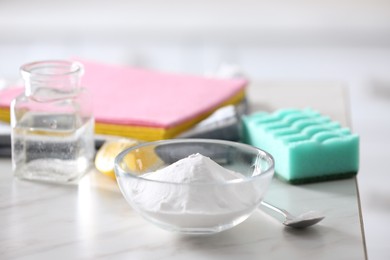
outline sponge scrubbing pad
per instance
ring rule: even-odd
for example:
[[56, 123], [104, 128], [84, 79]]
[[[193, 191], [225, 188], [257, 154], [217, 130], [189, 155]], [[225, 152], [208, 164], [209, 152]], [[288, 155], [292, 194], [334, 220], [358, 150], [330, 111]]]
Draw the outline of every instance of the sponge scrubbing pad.
[[333, 121], [328, 117], [323, 116], [319, 112], [309, 109], [300, 110], [296, 109], [282, 109], [270, 114], [262, 112], [243, 117], [243, 141], [267, 151], [272, 154], [275, 160], [275, 172], [277, 176], [291, 183], [296, 184], [350, 177], [356, 175], [359, 165], [359, 137], [351, 132], [346, 128], [342, 128], [339, 123]]

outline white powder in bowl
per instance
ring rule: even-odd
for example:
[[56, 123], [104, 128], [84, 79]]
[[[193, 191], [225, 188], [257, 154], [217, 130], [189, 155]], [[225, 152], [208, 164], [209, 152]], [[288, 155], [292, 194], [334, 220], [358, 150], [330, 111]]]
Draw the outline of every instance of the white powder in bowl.
[[217, 224], [235, 220], [246, 214], [245, 218], [250, 214], [260, 201], [261, 197], [263, 193], [255, 183], [246, 181], [234, 183], [226, 183], [227, 181], [245, 178], [242, 174], [231, 171], [221, 166], [209, 158], [199, 154], [193, 154], [186, 158], [180, 160], [164, 168], [144, 175], [143, 178], [156, 181], [142, 181], [132, 182], [130, 189], [132, 192], [132, 203], [134, 204], [150, 217], [159, 221], [185, 227], [212, 226]]

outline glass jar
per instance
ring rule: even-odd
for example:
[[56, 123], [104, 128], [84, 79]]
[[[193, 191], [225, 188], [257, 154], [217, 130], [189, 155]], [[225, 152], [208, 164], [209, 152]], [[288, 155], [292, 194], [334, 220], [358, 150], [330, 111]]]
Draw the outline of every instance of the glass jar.
[[14, 175], [20, 178], [26, 179], [59, 182], [70, 182], [77, 181], [91, 166], [95, 151], [94, 144], [94, 122], [91, 103], [86, 90], [80, 86], [81, 77], [83, 73], [83, 67], [79, 62], [53, 60], [55, 61], [42, 61], [26, 64], [21, 67], [21, 74], [25, 84], [25, 93], [13, 100], [11, 104], [12, 150], [12, 164]]

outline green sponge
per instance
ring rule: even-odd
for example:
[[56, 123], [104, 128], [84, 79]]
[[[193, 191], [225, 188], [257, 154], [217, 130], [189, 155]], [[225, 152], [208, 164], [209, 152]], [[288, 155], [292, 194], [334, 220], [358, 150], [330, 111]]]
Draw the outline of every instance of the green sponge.
[[243, 141], [247, 143], [260, 148], [272, 154], [275, 160], [275, 172], [277, 176], [293, 184], [297, 184], [350, 177], [356, 175], [359, 165], [359, 137], [351, 133], [349, 129], [340, 127], [340, 124], [314, 110], [308, 109], [301, 110], [297, 109], [283, 109], [272, 113], [259, 112], [248, 116], [243, 116]]

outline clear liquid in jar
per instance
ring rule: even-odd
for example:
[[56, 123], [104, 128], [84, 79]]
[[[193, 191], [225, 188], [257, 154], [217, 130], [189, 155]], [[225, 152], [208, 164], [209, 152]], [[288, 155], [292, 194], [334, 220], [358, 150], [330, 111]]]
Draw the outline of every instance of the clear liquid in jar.
[[94, 122], [92, 118], [83, 120], [80, 116], [69, 114], [61, 114], [57, 115], [40, 113], [26, 113], [23, 117], [13, 129], [12, 139], [13, 159], [13, 167], [15, 176], [26, 179], [59, 182], [72, 182], [84, 175], [91, 165], [94, 154], [94, 141], [93, 136], [94, 126]]

